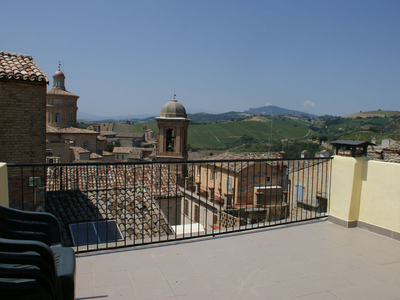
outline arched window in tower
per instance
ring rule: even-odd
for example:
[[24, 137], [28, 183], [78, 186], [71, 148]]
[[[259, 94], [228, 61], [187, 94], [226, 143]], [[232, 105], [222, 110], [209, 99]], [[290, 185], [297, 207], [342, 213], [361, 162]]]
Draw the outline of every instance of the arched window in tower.
[[74, 123], [72, 121], [72, 115], [69, 115], [69, 124], [70, 124]]
[[56, 113], [55, 116], [55, 123], [59, 124], [60, 122], [60, 114]]
[[168, 129], [166, 135], [166, 151], [173, 152], [174, 150], [174, 130], [172, 129]]
[[60, 79], [59, 81], [58, 79], [56, 83], [58, 88], [59, 86], [60, 88], [61, 84]]

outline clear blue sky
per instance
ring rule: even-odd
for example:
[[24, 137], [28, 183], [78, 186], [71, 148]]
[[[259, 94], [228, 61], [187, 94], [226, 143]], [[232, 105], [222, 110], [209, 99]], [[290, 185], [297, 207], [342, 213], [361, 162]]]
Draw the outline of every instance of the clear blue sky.
[[188, 110], [213, 112], [240, 111], [269, 104], [316, 114], [345, 115], [363, 110], [400, 110], [400, 1], [354, 1], [348, 0], [322, 1], [213, 0], [105, 1], [34, 1], [2, 1], [0, 8], [0, 50], [29, 54], [51, 80], [60, 60], [66, 77], [66, 88], [80, 97], [78, 104], [79, 111], [104, 116], [147, 114], [159, 114], [164, 103], [170, 100], [176, 90], [177, 98]]

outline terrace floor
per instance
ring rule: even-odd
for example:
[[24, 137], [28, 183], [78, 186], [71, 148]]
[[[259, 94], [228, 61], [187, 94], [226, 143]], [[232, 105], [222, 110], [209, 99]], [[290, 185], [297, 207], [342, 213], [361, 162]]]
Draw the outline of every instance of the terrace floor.
[[347, 229], [326, 221], [313, 222], [249, 231], [233, 234], [160, 244], [78, 254], [77, 259], [77, 272], [76, 299], [253, 299], [352, 299], [400, 299], [400, 242], [357, 228]]

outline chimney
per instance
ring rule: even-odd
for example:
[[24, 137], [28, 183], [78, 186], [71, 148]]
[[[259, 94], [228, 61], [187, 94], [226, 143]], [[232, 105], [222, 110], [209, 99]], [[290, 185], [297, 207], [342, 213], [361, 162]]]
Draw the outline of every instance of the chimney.
[[[280, 153], [280, 159], [284, 159], [285, 153], [286, 152], [282, 151]], [[283, 161], [281, 161], [280, 164], [280, 168], [283, 169]]]

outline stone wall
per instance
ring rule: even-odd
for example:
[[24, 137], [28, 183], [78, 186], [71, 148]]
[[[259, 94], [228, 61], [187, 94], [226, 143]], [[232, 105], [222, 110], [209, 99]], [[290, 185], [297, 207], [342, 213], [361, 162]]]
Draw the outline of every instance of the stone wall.
[[0, 137], [1, 141], [0, 154], [1, 160], [8, 163], [44, 163], [46, 154], [46, 82], [22, 82], [15, 80], [1, 80], [0, 82]]

